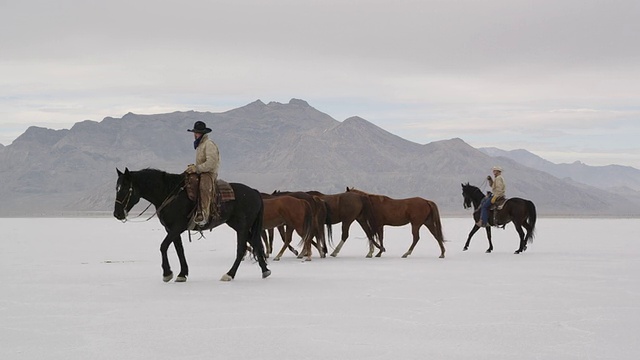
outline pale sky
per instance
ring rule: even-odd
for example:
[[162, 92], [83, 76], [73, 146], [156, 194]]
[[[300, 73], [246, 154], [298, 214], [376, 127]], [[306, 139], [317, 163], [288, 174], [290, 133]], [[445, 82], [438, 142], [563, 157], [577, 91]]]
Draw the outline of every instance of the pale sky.
[[57, 129], [70, 128], [75, 122], [122, 116], [127, 113], [154, 114], [188, 110], [222, 112], [259, 100], [285, 103], [296, 97], [340, 121], [357, 115], [395, 134], [420, 144], [458, 137], [475, 147], [493, 146], [506, 150], [523, 148], [556, 163], [580, 160], [590, 165], [620, 164], [640, 167], [640, 1], [530, 0], [313, 1], [252, 0], [201, 1], [154, 0], [130, 1], [64, 1], [0, 0], [0, 143], [8, 145], [31, 125]]

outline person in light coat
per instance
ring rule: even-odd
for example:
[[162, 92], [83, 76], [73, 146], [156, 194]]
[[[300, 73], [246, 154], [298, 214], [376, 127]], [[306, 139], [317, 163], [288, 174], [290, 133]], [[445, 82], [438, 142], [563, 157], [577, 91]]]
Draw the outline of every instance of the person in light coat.
[[214, 198], [216, 189], [216, 183], [220, 161], [219, 150], [216, 144], [206, 135], [212, 131], [203, 121], [196, 121], [192, 129], [186, 130], [194, 134], [194, 148], [196, 152], [195, 164], [189, 164], [184, 172], [191, 173], [196, 173], [200, 175], [199, 188], [200, 192], [199, 196], [198, 207], [194, 221], [200, 226], [205, 225], [209, 220], [210, 216], [217, 217], [218, 215], [215, 206]]
[[487, 176], [487, 180], [492, 189], [491, 194], [493, 196], [486, 196], [481, 203], [480, 207], [481, 211], [481, 218], [476, 225], [480, 227], [484, 227], [488, 225], [488, 219], [489, 207], [496, 202], [496, 200], [500, 198], [505, 196], [506, 192], [506, 185], [504, 179], [502, 175], [502, 168], [498, 166], [494, 166], [492, 169], [494, 176], [493, 180], [491, 176]]

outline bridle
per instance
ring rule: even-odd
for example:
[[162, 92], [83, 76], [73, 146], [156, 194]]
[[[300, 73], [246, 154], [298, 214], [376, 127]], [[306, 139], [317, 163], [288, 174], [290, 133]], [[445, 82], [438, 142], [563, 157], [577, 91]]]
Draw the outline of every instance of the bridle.
[[[158, 214], [161, 210], [172, 202], [184, 188], [178, 184], [161, 204], [151, 216], [143, 221], [148, 221]], [[125, 214], [125, 218], [121, 221], [126, 222], [127, 220], [128, 210], [126, 210], [131, 198], [133, 191], [133, 185], [134, 184], [130, 183], [128, 191], [123, 200], [120, 200], [116, 197], [115, 203], [123, 205], [123, 210]], [[135, 217], [137, 218], [141, 216], [148, 210], [152, 203], [148, 203], [150, 204], [139, 214]]]
[[129, 189], [123, 200], [120, 200], [116, 197], [115, 203], [117, 204], [121, 204], [123, 207], [125, 212], [125, 216], [128, 211], [126, 209], [128, 205], [131, 198], [131, 196], [133, 192], [133, 184], [130, 184]]

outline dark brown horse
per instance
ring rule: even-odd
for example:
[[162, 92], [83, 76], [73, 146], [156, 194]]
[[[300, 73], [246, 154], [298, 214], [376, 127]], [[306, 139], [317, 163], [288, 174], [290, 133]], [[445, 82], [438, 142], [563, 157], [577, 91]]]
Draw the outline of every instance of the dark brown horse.
[[[512, 221], [520, 237], [519, 248], [515, 251], [515, 255], [527, 250], [527, 244], [533, 241], [537, 215], [534, 203], [528, 200], [519, 198], [509, 198], [504, 204], [501, 209], [497, 211], [493, 210], [489, 213], [489, 225], [505, 227], [504, 226]], [[485, 196], [480, 189], [467, 183], [462, 185], [463, 204], [465, 209], [469, 208], [473, 206], [474, 210], [473, 216], [474, 220], [474, 226], [469, 234], [463, 250], [468, 250], [471, 238], [480, 228], [475, 224], [480, 218], [480, 212], [479, 207], [482, 200]], [[490, 247], [485, 252], [490, 253], [494, 250], [491, 238], [491, 226], [485, 228]], [[523, 230], [523, 226], [526, 230], [526, 235]]]
[[[332, 224], [342, 223], [342, 228], [341, 241], [330, 255], [333, 257], [337, 256], [349, 236], [349, 230], [351, 225], [354, 221], [358, 222], [364, 231], [370, 243], [380, 248], [376, 240], [377, 234], [375, 230], [377, 227], [376, 219], [373, 212], [373, 207], [368, 196], [351, 192], [327, 195], [317, 191], [308, 191], [307, 193], [322, 198], [330, 209], [329, 222]], [[372, 257], [370, 253], [368, 257]]]
[[[306, 256], [306, 260], [311, 260], [311, 246], [314, 245], [318, 250], [321, 258], [326, 257], [327, 252], [326, 239], [324, 229], [324, 225], [327, 225], [329, 237], [329, 241], [331, 244], [331, 229], [329, 221], [328, 223], [329, 210], [325, 202], [318, 197], [310, 195], [304, 192], [280, 191], [275, 191], [270, 195], [275, 197], [282, 196], [290, 196], [302, 200], [307, 201], [311, 207], [312, 213], [312, 237], [309, 241], [303, 242], [303, 248], [298, 257], [299, 258]], [[263, 195], [263, 199], [268, 198]], [[311, 241], [314, 237], [316, 241]]]
[[283, 239], [284, 244], [279, 252], [273, 260], [279, 261], [286, 248], [290, 247], [294, 229], [302, 239], [303, 243], [309, 242], [313, 236], [312, 215], [311, 207], [307, 201], [288, 196], [280, 196], [263, 199], [264, 208], [263, 229], [272, 229], [286, 224], [286, 228]]
[[[397, 226], [402, 226], [410, 223], [412, 229], [413, 241], [407, 252], [403, 254], [403, 258], [410, 256], [419, 239], [419, 231], [422, 225], [426, 226], [435, 238], [439, 245], [441, 251], [440, 258], [445, 258], [445, 252], [444, 241], [439, 211], [437, 205], [432, 201], [418, 197], [403, 199], [395, 199], [382, 195], [377, 195], [369, 194], [363, 191], [347, 187], [347, 192], [353, 192], [369, 196], [372, 203], [377, 225], [377, 233], [381, 249], [375, 257], [380, 257], [385, 250], [383, 243], [383, 229], [384, 225]], [[370, 256], [373, 252], [373, 246], [370, 246]]]

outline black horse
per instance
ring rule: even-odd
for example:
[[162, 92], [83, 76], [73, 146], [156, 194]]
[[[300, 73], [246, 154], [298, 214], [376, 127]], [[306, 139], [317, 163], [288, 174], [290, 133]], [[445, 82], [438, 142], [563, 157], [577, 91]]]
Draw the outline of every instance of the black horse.
[[[528, 200], [520, 198], [510, 198], [504, 204], [500, 210], [492, 210], [489, 215], [489, 225], [498, 226], [503, 226], [512, 221], [520, 237], [520, 245], [514, 254], [519, 254], [527, 249], [526, 244], [533, 241], [534, 234], [537, 215], [534, 203]], [[462, 184], [462, 193], [464, 200], [464, 208], [467, 209], [473, 206], [474, 210], [473, 216], [474, 222], [474, 226], [469, 234], [463, 250], [468, 250], [469, 244], [472, 237], [480, 228], [476, 224], [480, 218], [480, 212], [479, 207], [482, 200], [485, 196], [480, 188], [468, 184]], [[490, 254], [493, 250], [493, 246], [491, 238], [491, 227], [487, 225], [486, 230], [489, 246], [486, 252]], [[526, 236], [523, 230], [523, 226], [526, 230]]]
[[[189, 199], [185, 189], [185, 174], [172, 174], [154, 169], [145, 169], [137, 171], [130, 171], [126, 168], [124, 173], [116, 169], [118, 174], [114, 215], [119, 220], [126, 221], [128, 213], [131, 209], [141, 198], [145, 199], [155, 206], [158, 218], [168, 234], [162, 242], [160, 249], [162, 257], [163, 281], [168, 282], [173, 278], [167, 255], [168, 248], [173, 243], [180, 262], [181, 270], [175, 282], [185, 282], [188, 275], [188, 267], [184, 253], [181, 235], [187, 229], [195, 203]], [[207, 224], [206, 228], [210, 229], [225, 223], [235, 230], [237, 234], [237, 248], [236, 259], [229, 271], [220, 280], [229, 281], [234, 278], [247, 249], [247, 241], [250, 245], [253, 256], [258, 262], [262, 270], [262, 278], [268, 277], [271, 273], [266, 264], [261, 238], [263, 215], [263, 203], [258, 191], [240, 183], [230, 183], [235, 195], [235, 200], [224, 202], [221, 213], [221, 219], [215, 223]]]

